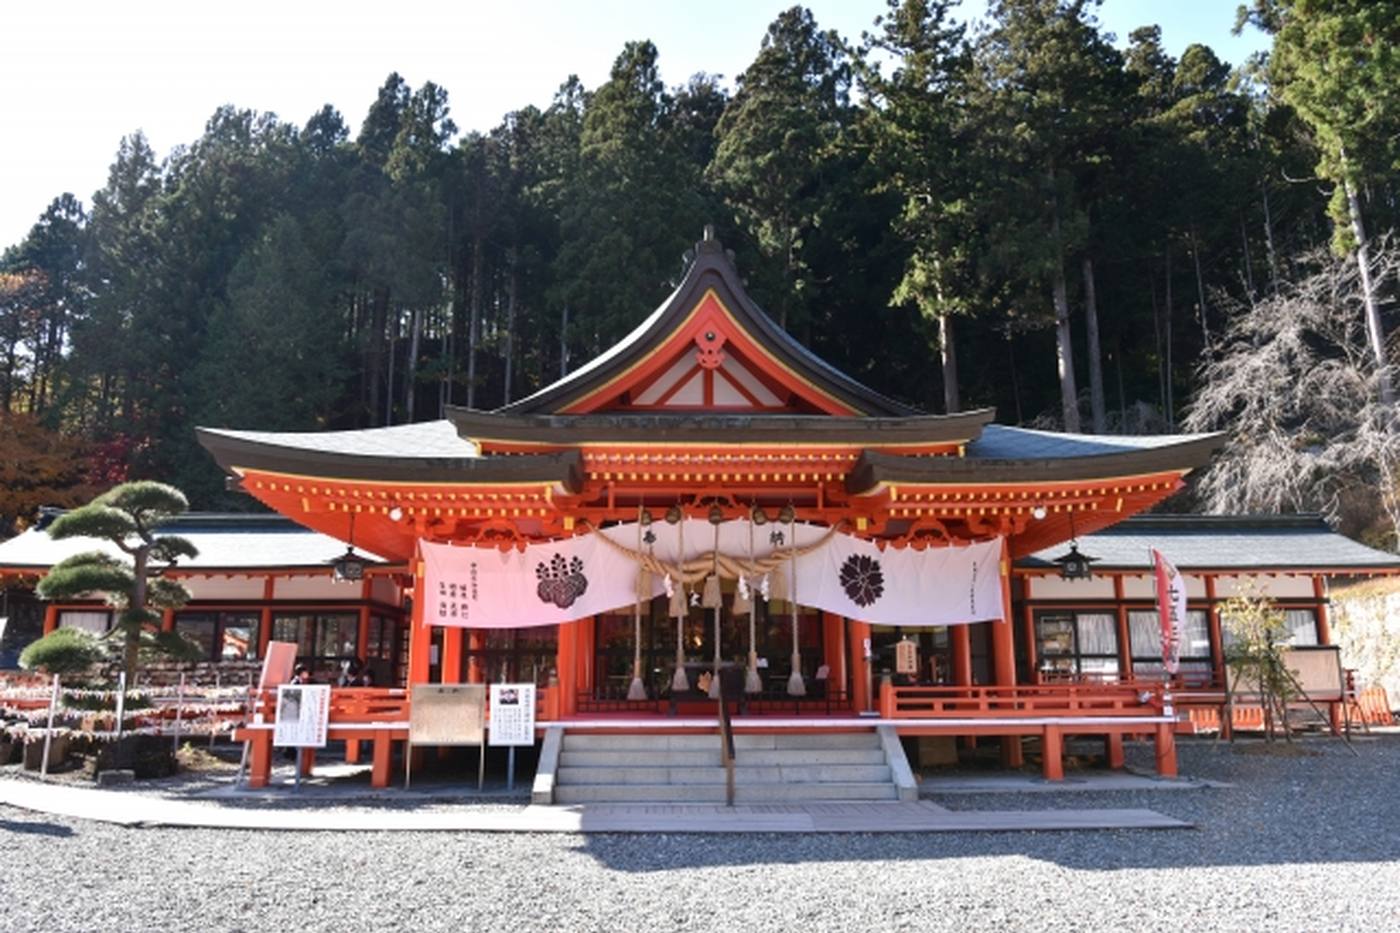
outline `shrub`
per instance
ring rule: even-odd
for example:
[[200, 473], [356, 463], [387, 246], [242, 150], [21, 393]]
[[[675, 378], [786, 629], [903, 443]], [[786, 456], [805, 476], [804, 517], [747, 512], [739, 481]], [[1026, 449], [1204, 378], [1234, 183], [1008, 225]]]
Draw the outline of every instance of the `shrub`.
[[27, 670], [41, 670], [53, 674], [78, 673], [105, 660], [107, 656], [104, 644], [91, 634], [77, 629], [59, 628], [28, 645], [22, 652], [19, 659], [20, 665]]

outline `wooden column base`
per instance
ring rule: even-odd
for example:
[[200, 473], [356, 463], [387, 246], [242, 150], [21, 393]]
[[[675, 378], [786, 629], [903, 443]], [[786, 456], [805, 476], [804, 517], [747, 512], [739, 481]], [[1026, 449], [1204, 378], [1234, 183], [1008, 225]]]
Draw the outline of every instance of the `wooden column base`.
[[1167, 723], [1157, 725], [1155, 741], [1155, 749], [1156, 769], [1159, 776], [1173, 778], [1178, 777], [1178, 763], [1174, 735], [1172, 725]]
[[1113, 770], [1122, 770], [1125, 765], [1123, 738], [1122, 734], [1110, 734], [1105, 737], [1105, 751], [1108, 767]]
[[1063, 755], [1063, 738], [1060, 728], [1056, 726], [1046, 726], [1043, 735], [1043, 778], [1048, 781], [1060, 781], [1064, 780]]

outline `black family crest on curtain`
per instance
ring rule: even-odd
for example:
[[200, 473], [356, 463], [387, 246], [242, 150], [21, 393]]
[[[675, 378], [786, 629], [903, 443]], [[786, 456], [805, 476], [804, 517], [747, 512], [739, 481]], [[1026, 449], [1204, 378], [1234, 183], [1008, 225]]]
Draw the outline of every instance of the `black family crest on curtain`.
[[867, 555], [851, 555], [842, 565], [840, 571], [840, 582], [846, 594], [853, 602], [862, 607], [870, 606], [882, 596], [884, 591], [884, 580], [879, 561]]
[[583, 562], [578, 556], [566, 561], [562, 555], [556, 553], [548, 563], [543, 562], [537, 563], [536, 574], [538, 578], [537, 593], [542, 602], [551, 603], [561, 609], [568, 608], [587, 591], [588, 582], [583, 572], [584, 566]]

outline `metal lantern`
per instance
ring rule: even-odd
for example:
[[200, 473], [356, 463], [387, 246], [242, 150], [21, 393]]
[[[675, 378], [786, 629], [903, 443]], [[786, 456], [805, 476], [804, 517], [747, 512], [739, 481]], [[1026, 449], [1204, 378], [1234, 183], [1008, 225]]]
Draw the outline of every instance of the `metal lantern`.
[[1066, 553], [1056, 558], [1052, 561], [1059, 566], [1061, 577], [1066, 580], [1086, 580], [1092, 578], [1091, 564], [1100, 559], [1083, 554], [1078, 550], [1077, 542], [1071, 541], [1070, 550]]
[[333, 577], [337, 582], [357, 582], [363, 579], [367, 563], [364, 559], [355, 553], [353, 547], [347, 547], [346, 552], [332, 561]]

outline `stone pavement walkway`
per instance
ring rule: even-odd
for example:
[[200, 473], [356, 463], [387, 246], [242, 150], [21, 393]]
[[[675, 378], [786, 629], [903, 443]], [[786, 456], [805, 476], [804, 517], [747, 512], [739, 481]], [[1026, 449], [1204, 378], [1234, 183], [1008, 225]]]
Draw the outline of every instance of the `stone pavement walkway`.
[[249, 807], [183, 800], [131, 791], [115, 791], [28, 781], [0, 780], [0, 804], [59, 816], [137, 827], [187, 827], [295, 831], [426, 831], [556, 833], [874, 833], [1191, 828], [1190, 824], [1147, 809], [1068, 809], [1021, 811], [953, 811], [927, 801], [903, 803], [820, 803], [760, 806], [678, 805], [589, 805], [585, 806], [475, 805], [405, 807], [381, 806], [293, 806]]

